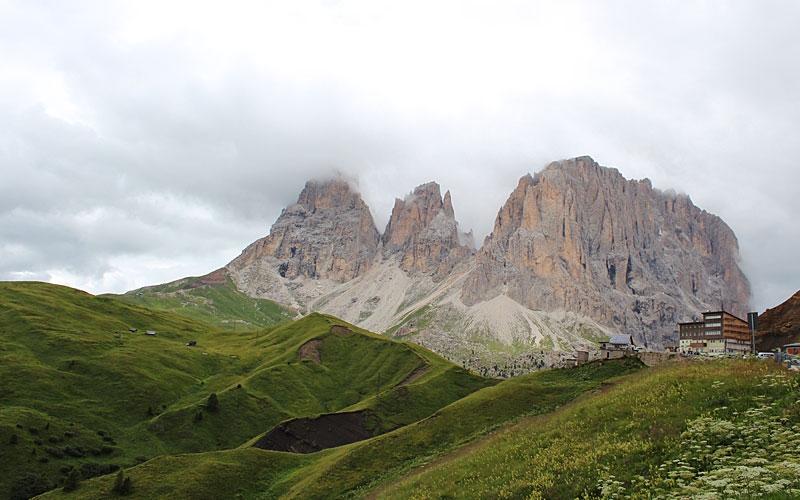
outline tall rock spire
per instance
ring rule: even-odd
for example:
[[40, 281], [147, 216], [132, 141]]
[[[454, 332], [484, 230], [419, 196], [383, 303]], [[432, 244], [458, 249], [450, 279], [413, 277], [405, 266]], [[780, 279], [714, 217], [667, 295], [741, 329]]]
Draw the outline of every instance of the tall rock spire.
[[392, 213], [383, 236], [383, 257], [398, 255], [401, 268], [409, 273], [418, 271], [432, 275], [437, 278], [445, 277], [457, 263], [471, 254], [471, 249], [462, 245], [449, 191], [442, 198], [439, 185], [433, 181], [418, 187], [403, 200], [396, 199]]

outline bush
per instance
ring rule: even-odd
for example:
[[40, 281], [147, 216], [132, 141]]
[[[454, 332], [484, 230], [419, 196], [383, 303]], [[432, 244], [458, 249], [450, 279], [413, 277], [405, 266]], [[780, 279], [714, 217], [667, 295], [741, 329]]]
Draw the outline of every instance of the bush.
[[29, 474], [16, 480], [11, 486], [9, 500], [27, 500], [33, 497], [46, 492], [54, 487], [46, 477]]
[[93, 462], [88, 462], [81, 465], [80, 468], [81, 475], [83, 479], [87, 479], [112, 473], [120, 469], [119, 465], [115, 464], [104, 464]]
[[217, 411], [219, 408], [219, 401], [216, 393], [212, 393], [208, 398], [207, 405], [206, 403], [206, 408], [210, 411]]
[[118, 473], [114, 484], [111, 491], [118, 495], [125, 495], [129, 494], [132, 490], [132, 486], [130, 478], [126, 476], [123, 469], [120, 469]]
[[85, 453], [83, 449], [79, 447], [66, 446], [62, 449], [65, 454], [75, 458], [81, 458], [85, 456]]
[[63, 487], [63, 491], [67, 492], [75, 490], [78, 486], [82, 478], [80, 469], [76, 467], [71, 470], [65, 479]]

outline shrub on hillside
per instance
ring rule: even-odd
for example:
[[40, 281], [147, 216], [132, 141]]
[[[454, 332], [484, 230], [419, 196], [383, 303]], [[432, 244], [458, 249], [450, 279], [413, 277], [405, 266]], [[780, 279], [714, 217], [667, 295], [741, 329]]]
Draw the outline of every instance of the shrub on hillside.
[[132, 485], [130, 477], [126, 476], [123, 469], [120, 469], [113, 486], [111, 492], [118, 495], [128, 495], [132, 490]]
[[46, 492], [53, 487], [52, 483], [46, 477], [33, 474], [29, 474], [16, 480], [11, 486], [9, 500], [27, 500], [33, 497]]
[[217, 411], [219, 408], [219, 400], [216, 393], [212, 393], [209, 397], [207, 402], [206, 407], [209, 411]]
[[78, 486], [82, 478], [80, 469], [74, 466], [65, 479], [63, 486], [63, 491], [67, 492], [75, 490]]

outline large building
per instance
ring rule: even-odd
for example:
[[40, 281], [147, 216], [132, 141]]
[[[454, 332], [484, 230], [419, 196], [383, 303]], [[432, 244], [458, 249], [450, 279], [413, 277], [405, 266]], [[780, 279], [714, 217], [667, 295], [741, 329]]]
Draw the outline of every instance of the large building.
[[679, 349], [681, 353], [703, 353], [717, 355], [742, 355], [751, 353], [751, 334], [749, 330], [747, 321], [741, 319], [725, 311], [703, 312], [703, 320], [698, 322], [679, 323]]

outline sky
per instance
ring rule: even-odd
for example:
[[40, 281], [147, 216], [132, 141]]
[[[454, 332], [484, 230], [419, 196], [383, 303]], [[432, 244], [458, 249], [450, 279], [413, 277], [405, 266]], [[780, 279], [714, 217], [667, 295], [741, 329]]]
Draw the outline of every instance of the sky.
[[75, 1], [0, 0], [0, 280], [38, 280], [68, 285], [94, 293], [119, 292], [210, 272], [226, 264], [251, 242], [266, 235], [283, 208], [295, 202], [306, 181], [339, 172], [356, 179], [380, 231], [385, 227], [395, 198], [403, 198], [418, 185], [434, 180], [450, 193], [461, 229], [473, 229], [478, 243], [490, 232], [497, 212], [523, 175], [539, 171], [552, 161], [586, 155], [632, 179], [650, 178], [657, 189], [687, 193], [696, 205], [721, 217], [738, 236], [743, 268], [753, 287], [753, 311], [776, 306], [800, 289], [800, 224], [800, 84], [800, 3], [789, 1], [402, 1]]

